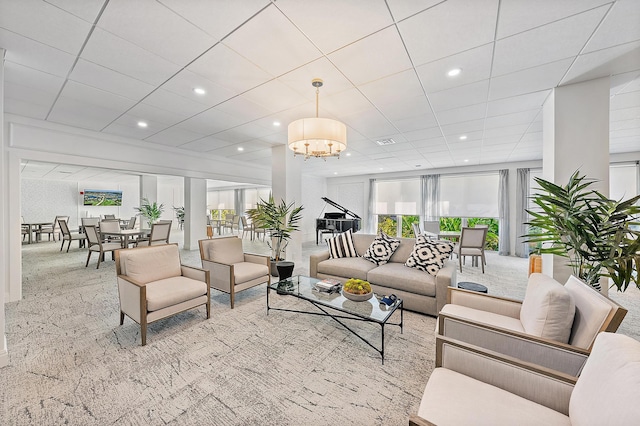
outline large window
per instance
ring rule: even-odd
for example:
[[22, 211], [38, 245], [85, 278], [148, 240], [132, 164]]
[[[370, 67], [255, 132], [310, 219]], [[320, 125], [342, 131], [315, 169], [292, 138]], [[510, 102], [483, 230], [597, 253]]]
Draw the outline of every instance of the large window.
[[244, 190], [244, 207], [245, 211], [249, 209], [255, 208], [260, 200], [268, 201], [271, 192], [271, 188], [249, 188]]
[[375, 185], [375, 209], [374, 214], [377, 215], [377, 232], [381, 230], [386, 234], [392, 236], [413, 237], [413, 233], [411, 223], [419, 221], [420, 191], [420, 179], [405, 179], [407, 180], [383, 181], [378, 181]]
[[207, 201], [208, 209], [211, 213], [212, 219], [217, 219], [224, 220], [228, 214], [235, 214], [234, 197], [234, 190], [220, 190], [218, 191], [212, 191], [208, 193]]
[[610, 188], [609, 198], [616, 200], [627, 199], [631, 198], [639, 194], [638, 181], [638, 166], [635, 164], [621, 164], [619, 165], [612, 165], [610, 168], [609, 184]]
[[498, 207], [499, 175], [496, 171], [491, 173], [479, 173], [460, 175], [441, 176], [440, 181], [440, 217], [446, 217], [479, 218], [496, 218], [499, 216]]

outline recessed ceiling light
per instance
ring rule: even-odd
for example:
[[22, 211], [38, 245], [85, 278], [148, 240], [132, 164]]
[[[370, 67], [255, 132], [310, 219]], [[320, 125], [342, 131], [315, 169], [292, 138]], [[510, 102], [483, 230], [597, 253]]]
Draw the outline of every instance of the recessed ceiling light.
[[137, 124], [138, 126], [142, 128], [146, 128], [148, 127], [148, 123], [147, 123], [143, 121], [139, 121]]
[[447, 72], [447, 74], [449, 77], [453, 77], [458, 75], [461, 73], [462, 69], [460, 68], [453, 68]]
[[238, 147], [237, 150], [240, 151], [244, 151], [244, 148], [242, 147]]
[[384, 170], [382, 167], [378, 169], [381, 171]]
[[459, 140], [466, 140], [467, 138], [467, 136], [465, 135], [461, 135], [459, 138]]
[[197, 95], [202, 95], [206, 94], [206, 92], [203, 88], [195, 87], [197, 88], [193, 88], [194, 93], [199, 94]]
[[466, 162], [470, 162], [469, 161], [468, 159], [464, 159], [465, 164]]
[[282, 124], [278, 121], [274, 121], [273, 124], [275, 126], [279, 126]]
[[346, 156], [351, 156], [351, 153], [346, 153]]
[[336, 175], [339, 173], [337, 172], [332, 173], [335, 175]]

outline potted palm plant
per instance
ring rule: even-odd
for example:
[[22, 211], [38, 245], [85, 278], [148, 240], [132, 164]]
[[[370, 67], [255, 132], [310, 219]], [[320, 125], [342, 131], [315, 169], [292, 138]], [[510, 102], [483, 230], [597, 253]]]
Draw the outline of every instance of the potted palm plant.
[[140, 207], [134, 207], [135, 210], [139, 212], [137, 214], [147, 219], [148, 225], [149, 227], [158, 220], [161, 216], [164, 210], [164, 205], [156, 202], [151, 203], [147, 198], [143, 198]]
[[618, 291], [625, 291], [632, 281], [640, 289], [640, 236], [639, 223], [640, 206], [636, 205], [640, 196], [636, 196], [626, 200], [612, 200], [590, 187], [595, 181], [582, 176], [576, 171], [565, 186], [560, 186], [540, 178], [535, 179], [542, 190], [531, 198], [539, 210], [526, 210], [532, 218], [528, 223], [530, 230], [526, 236], [528, 242], [543, 243], [538, 252], [557, 255], [568, 259], [568, 265], [572, 267], [573, 274], [600, 290], [600, 278], [604, 277], [612, 280]]
[[282, 198], [279, 203], [276, 203], [271, 193], [268, 200], [261, 199], [257, 204], [256, 208], [247, 210], [247, 214], [256, 228], [262, 228], [268, 230], [271, 234], [271, 239], [267, 242], [272, 252], [271, 256], [272, 260], [272, 275], [276, 275], [273, 271], [274, 265], [283, 260], [286, 247], [291, 237], [292, 232], [296, 231], [300, 228], [298, 224], [302, 217], [301, 212], [304, 208], [301, 206], [295, 207], [294, 203], [287, 204]]

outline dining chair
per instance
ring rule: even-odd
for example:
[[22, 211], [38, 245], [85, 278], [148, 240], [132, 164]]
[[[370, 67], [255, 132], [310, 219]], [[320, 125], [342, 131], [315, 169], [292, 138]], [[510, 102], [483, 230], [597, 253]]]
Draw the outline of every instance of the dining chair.
[[242, 225], [242, 237], [243, 239], [248, 232], [252, 241], [253, 240], [254, 230], [255, 227], [253, 223], [248, 223], [247, 219], [245, 216], [241, 216], [240, 218]]
[[84, 247], [86, 239], [86, 235], [83, 233], [71, 233], [69, 229], [67, 221], [59, 220], [59, 225], [61, 229], [62, 233], [62, 242], [60, 251], [62, 251], [64, 246], [65, 242], [68, 241], [68, 246], [66, 252], [68, 253], [72, 241], [79, 241], [79, 248]]
[[116, 218], [114, 214], [105, 214], [103, 217], [103, 219], [108, 220], [115, 220]]
[[127, 229], [134, 229], [136, 224], [137, 216], [133, 216], [128, 222], [126, 228]]
[[167, 244], [169, 243], [170, 232], [171, 230], [172, 221], [160, 221], [156, 223], [152, 224], [149, 238], [138, 239], [136, 246], [149, 246]]
[[120, 236], [106, 235], [110, 232], [120, 232], [121, 230], [120, 224], [119, 220], [110, 219], [108, 220], [104, 220], [100, 221], [100, 234], [103, 238], [103, 241], [108, 242], [116, 242], [121, 243], [122, 239]]
[[58, 221], [60, 220], [64, 220], [68, 222], [70, 216], [60, 216], [56, 215], [54, 220], [55, 221], [51, 224], [44, 225], [39, 229], [40, 239], [43, 234], [48, 234], [48, 240], [51, 241], [52, 236], [55, 243], [57, 233], [59, 239], [61, 231]]
[[112, 253], [112, 260], [115, 260], [114, 251], [122, 248], [120, 243], [110, 242], [103, 242], [95, 226], [87, 225], [85, 228], [85, 233], [88, 244], [88, 255], [85, 267], [87, 267], [92, 254], [96, 251], [99, 255], [96, 269], [99, 269], [100, 264], [104, 259], [104, 255], [107, 251]]
[[227, 215], [223, 223], [222, 224], [222, 231], [224, 232], [225, 229], [229, 229], [232, 234], [233, 234], [234, 216], [236, 215]]
[[424, 234], [437, 239], [440, 231], [440, 221], [438, 220], [430, 220], [428, 221], [424, 221], [423, 227], [424, 231]]
[[[21, 227], [22, 241], [26, 240], [25, 239], [25, 237], [29, 236], [29, 235], [31, 231], [31, 226], [27, 224], [24, 223], [24, 218], [25, 217], [21, 216]], [[30, 237], [29, 240], [30, 242]]]
[[460, 271], [462, 273], [462, 265], [467, 255], [475, 259], [480, 258], [481, 262], [482, 271], [484, 274], [484, 267], [486, 264], [485, 251], [484, 247], [485, 245], [488, 228], [477, 228], [463, 227], [461, 233], [460, 240], [454, 247], [453, 252], [458, 256]]
[[100, 218], [94, 217], [91, 217], [87, 218], [81, 218], [81, 223], [83, 228], [88, 225], [99, 227]]

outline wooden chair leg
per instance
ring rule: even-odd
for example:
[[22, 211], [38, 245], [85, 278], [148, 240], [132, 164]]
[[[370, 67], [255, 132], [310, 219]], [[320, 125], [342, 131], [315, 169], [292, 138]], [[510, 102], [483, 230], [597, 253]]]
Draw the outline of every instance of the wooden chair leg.
[[211, 309], [210, 302], [209, 300], [206, 305], [206, 318], [209, 319], [210, 319], [210, 313]]
[[104, 261], [104, 252], [101, 251], [99, 255], [96, 269], [99, 269], [100, 264], [103, 259]]
[[93, 251], [89, 250], [87, 260], [85, 266], [86, 267], [87, 267], [91, 256], [92, 252]]
[[62, 251], [64, 246], [64, 241], [63, 239], [60, 251]]
[[141, 329], [141, 336], [142, 346], [145, 346], [146, 344], [147, 325], [146, 322], [142, 321], [140, 325]]
[[[67, 252], [66, 250], [67, 254], [70, 248], [71, 242], [71, 241], [70, 239], [68, 242]], [[63, 243], [64, 245], [64, 240]]]
[[120, 325], [123, 325], [124, 320], [125, 316], [124, 312], [121, 311], [120, 314]]
[[230, 304], [232, 310], [234, 307], [234, 303], [235, 295], [233, 289], [231, 289], [230, 294]]

